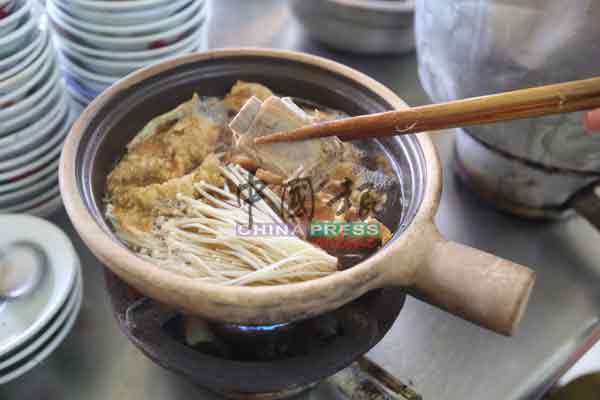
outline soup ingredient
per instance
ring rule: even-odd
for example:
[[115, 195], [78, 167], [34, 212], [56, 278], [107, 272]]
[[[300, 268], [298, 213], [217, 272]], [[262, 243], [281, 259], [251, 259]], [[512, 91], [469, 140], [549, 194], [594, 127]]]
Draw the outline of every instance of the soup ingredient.
[[[389, 170], [384, 171], [386, 158], [368, 158], [352, 144], [329, 138], [300, 142], [255, 146], [253, 139], [258, 136], [341, 116], [339, 112], [298, 106], [289, 98], [274, 97], [269, 89], [259, 84], [240, 81], [236, 83], [229, 94], [223, 98], [201, 98], [196, 95], [189, 101], [150, 121], [127, 146], [127, 153], [110, 174], [107, 181], [106, 215], [120, 239], [141, 257], [161, 267], [191, 278], [222, 285], [271, 285], [302, 281], [329, 275], [364, 259], [392, 236], [391, 232], [376, 220], [374, 214], [383, 207], [387, 197]], [[355, 221], [381, 225], [382, 238], [360, 255], [352, 249], [332, 249], [329, 253], [312, 242], [307, 230], [313, 221], [346, 222]], [[291, 212], [293, 199], [309, 200], [315, 208], [312, 217]], [[310, 182], [310, 193], [294, 195], [290, 188], [296, 177]], [[373, 208], [361, 214], [360, 205], [369, 202]]]
[[199, 98], [195, 96], [190, 100], [169, 113], [153, 119], [129, 144], [127, 154], [109, 175], [108, 180], [109, 192], [120, 186], [141, 186], [161, 182], [184, 175], [201, 163], [206, 156], [214, 150], [219, 135], [219, 127], [210, 120], [200, 115], [198, 111]]
[[241, 81], [237, 81], [226, 96], [224, 100], [225, 107], [231, 112], [237, 114], [250, 98], [254, 97], [262, 101], [263, 101], [273, 95], [270, 89], [260, 84]]
[[[215, 186], [202, 180], [192, 185], [199, 196], [194, 197], [178, 192], [161, 217], [156, 219], [153, 233], [124, 234], [124, 240], [136, 247], [142, 257], [164, 268], [204, 281], [226, 285], [283, 284], [329, 275], [337, 270], [337, 259], [326, 252], [295, 235], [285, 236], [266, 236], [262, 237], [240, 234], [240, 229], [248, 224], [250, 205], [246, 203], [238, 204], [235, 194], [227, 190], [227, 186]], [[252, 204], [253, 224], [266, 226], [284, 226], [282, 221], [264, 199]], [[236, 188], [248, 180], [248, 173], [238, 166], [230, 165], [220, 170]], [[267, 197], [278, 205], [281, 201], [277, 195], [265, 188]]]
[[271, 133], [294, 129], [311, 123], [309, 116], [288, 98], [281, 98], [272, 96], [263, 102], [253, 96], [242, 108], [237, 116], [231, 122], [230, 127], [234, 133], [234, 144], [237, 150], [241, 151], [251, 158], [256, 160], [261, 167], [280, 176], [289, 177], [310, 176], [314, 187], [319, 187], [322, 182], [326, 180], [342, 159], [344, 152], [343, 143], [335, 137], [307, 140], [298, 142], [255, 145], [254, 139]]

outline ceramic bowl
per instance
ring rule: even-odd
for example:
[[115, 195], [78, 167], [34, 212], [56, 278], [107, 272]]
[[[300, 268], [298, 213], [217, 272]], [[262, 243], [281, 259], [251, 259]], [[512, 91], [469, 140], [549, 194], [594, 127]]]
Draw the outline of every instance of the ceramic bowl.
[[23, 201], [31, 198], [42, 192], [46, 189], [47, 190], [51, 183], [54, 183], [58, 181], [58, 171], [56, 171], [48, 175], [26, 187], [8, 193], [0, 194], [0, 208], [9, 207], [20, 201]]
[[103, 11], [93, 10], [74, 4], [68, 4], [61, 0], [54, 0], [57, 5], [65, 12], [74, 18], [96, 24], [103, 24], [110, 17], [111, 25], [118, 26], [125, 26], [142, 24], [162, 18], [168, 17], [172, 15], [186, 7], [194, 1], [199, 2], [203, 0], [177, 0], [157, 6], [146, 9], [141, 9], [130, 11]]
[[75, 4], [66, 4], [61, 0], [55, 0], [56, 4], [65, 12], [77, 20], [84, 21], [95, 24], [104, 24], [110, 20], [111, 26], [127, 26], [143, 24], [163, 18], [169, 17], [179, 11], [188, 6], [193, 1], [200, 2], [204, 0], [177, 0], [150, 8], [132, 11], [107, 12], [90, 10]]
[[59, 146], [68, 131], [68, 125], [66, 124], [61, 129], [60, 125], [57, 129], [50, 131], [43, 141], [29, 151], [24, 152], [6, 160], [0, 161], [0, 173], [4, 173], [24, 166], [35, 161], [53, 149]]
[[60, 61], [65, 71], [70, 75], [85, 83], [90, 87], [98, 87], [102, 91], [121, 77], [117, 75], [108, 75], [92, 72], [85, 68], [79, 63], [66, 56], [61, 56]]
[[38, 203], [37, 199], [41, 197], [44, 198], [53, 197], [51, 193], [58, 188], [58, 171], [41, 180], [17, 191], [8, 193], [0, 196], [0, 212], [7, 213], [12, 212], [17, 209], [22, 208], [26, 209], [31, 207]]
[[[129, 62], [134, 62], [151, 61], [172, 56], [195, 43], [201, 42], [206, 34], [205, 23], [188, 35], [173, 44], [158, 48], [149, 50], [133, 51], [121, 51], [117, 52], [108, 50], [96, 49], [77, 43], [67, 36], [61, 36], [59, 40], [60, 46], [94, 59], [110, 61]], [[52, 28], [56, 31], [56, 26]], [[59, 35], [64, 33], [58, 32]]]
[[124, 76], [136, 70], [144, 67], [164, 60], [168, 58], [191, 53], [192, 52], [198, 50], [199, 44], [197, 41], [193, 41], [185, 47], [171, 54], [150, 60], [133, 61], [111, 60], [105, 60], [81, 53], [68, 46], [59, 46], [58, 50], [75, 63], [89, 71], [98, 74], [108, 76]]
[[58, 181], [55, 181], [50, 184], [50, 186], [43, 189], [32, 197], [25, 200], [21, 202], [16, 203], [9, 206], [0, 208], [0, 213], [26, 213], [30, 208], [34, 208], [42, 204], [44, 204], [53, 199], [60, 194], [59, 189], [57, 185]]
[[[0, 185], [17, 181], [26, 177], [42, 169], [58, 157], [60, 153], [62, 146], [58, 145], [50, 149], [45, 153], [31, 162], [11, 170], [3, 172], [0, 172]], [[56, 128], [59, 129], [64, 128], [62, 125]], [[54, 134], [56, 131], [53, 131]]]
[[48, 45], [49, 41], [48, 33], [44, 30], [45, 31], [40, 31], [39, 40], [35, 40], [34, 46], [25, 46], [30, 49], [29, 53], [22, 59], [10, 68], [4, 71], [0, 72], [0, 86], [4, 83], [18, 74], [26, 68], [31, 65], [36, 61], [40, 59], [43, 52]]
[[55, 108], [31, 125], [15, 133], [0, 138], [0, 161], [4, 161], [34, 149], [39, 146], [54, 133], [66, 124], [68, 124], [69, 112], [68, 94], [63, 93]]
[[159, 8], [172, 2], [172, 0], [94, 0], [62, 0], [60, 1], [68, 7], [73, 6], [89, 10], [102, 11], [116, 13], [135, 11], [141, 11], [155, 8]]
[[11, 55], [0, 59], [0, 74], [12, 68], [18, 64], [38, 46], [43, 39], [42, 35], [42, 31], [38, 29], [34, 29], [27, 35], [24, 41], [25, 42], [25, 46]]
[[403, 1], [375, 0], [291, 0], [290, 5], [294, 14], [303, 25], [311, 36], [330, 47], [348, 52], [369, 55], [392, 54], [401, 54], [414, 50], [415, 45], [414, 34], [414, 1], [410, 0]]
[[403, 210], [392, 206], [382, 218], [395, 232], [393, 238], [379, 251], [359, 264], [329, 276], [306, 282], [274, 286], [244, 287], [221, 286], [189, 278], [159, 267], [138, 257], [118, 240], [105, 216], [103, 203], [107, 176], [124, 152], [129, 141], [152, 118], [173, 108], [187, 100], [200, 89], [205, 96], [223, 96], [236, 80], [257, 81], [269, 86], [274, 92], [305, 99], [354, 115], [408, 107], [391, 90], [360, 72], [329, 60], [301, 53], [263, 49], [226, 49], [180, 57], [140, 70], [119, 81], [95, 99], [83, 112], [67, 137], [61, 158], [59, 176], [64, 205], [77, 231], [96, 256], [117, 275], [144, 294], [176, 309], [212, 320], [254, 325], [287, 322], [311, 317], [336, 309], [369, 291], [386, 286], [410, 287], [430, 302], [464, 318], [504, 334], [512, 333], [524, 313], [534, 281], [534, 273], [527, 268], [465, 246], [444, 240], [432, 221], [440, 199], [442, 170], [434, 147], [427, 134], [381, 138], [370, 143], [384, 149], [403, 185]]
[[9, 193], [22, 189], [34, 184], [38, 181], [45, 178], [50, 175], [56, 172], [58, 168], [58, 160], [56, 160], [50, 163], [49, 163], [38, 171], [34, 172], [30, 175], [14, 181], [0, 185], [0, 196]]
[[68, 88], [73, 92], [78, 93], [78, 98], [82, 99], [86, 99], [86, 104], [92, 101], [96, 97], [104, 90], [104, 86], [100, 87], [90, 87], [88, 83], [84, 83], [76, 77], [71, 75], [68, 71], [63, 71], [63, 74], [67, 83]]
[[136, 51], [152, 49], [167, 46], [180, 40], [196, 30], [201, 24], [205, 23], [206, 13], [206, 9], [194, 16], [184, 23], [176, 27], [160, 33], [146, 35], [142, 35], [137, 37], [109, 37], [84, 31], [71, 25], [63, 18], [59, 14], [56, 7], [52, 3], [48, 3], [47, 12], [56, 30], [64, 36], [83, 45], [94, 48], [106, 50], [119, 51]]
[[112, 25], [112, 18], [108, 19], [110, 24], [106, 23], [107, 19], [102, 23], [96, 23], [70, 16], [66, 10], [62, 10], [57, 3], [54, 9], [57, 16], [68, 24], [76, 28], [86, 32], [108, 37], [127, 38], [164, 32], [179, 26], [191, 18], [195, 14], [200, 12], [204, 4], [201, 2], [194, 1], [171, 15], [164, 15], [160, 18], [149, 20], [139, 24], [131, 24], [124, 26], [116, 26]]
[[0, 35], [0, 59], [6, 58], [11, 56], [28, 44], [27, 41], [30, 37], [32, 31], [37, 28], [37, 24], [38, 22], [36, 18], [28, 18], [26, 22], [17, 27], [15, 30], [5, 35]]
[[76, 113], [77, 114], [81, 113], [93, 99], [89, 99], [81, 94], [76, 90], [70, 87], [67, 87], [67, 90], [70, 96], [71, 96], [73, 107], [75, 107]]
[[20, 101], [9, 107], [4, 108], [0, 108], [0, 121], [9, 121], [14, 118], [17, 118], [39, 103], [58, 83], [60, 79], [60, 71], [56, 67], [51, 73], [46, 76], [42, 76], [42, 82], [37, 86], [32, 87], [29, 91], [27, 95], [23, 97]]
[[14, 75], [0, 82], [0, 98], [5, 97], [13, 97], [16, 93], [20, 93], [25, 85], [38, 75], [54, 61], [53, 53], [53, 49], [48, 40], [43, 44], [42, 42], [41, 52], [34, 51], [35, 56], [31, 63]]
[[36, 61], [16, 76], [6, 82], [7, 86], [4, 88], [9, 91], [4, 93], [0, 83], [0, 111], [11, 108], [17, 105], [35, 91], [35, 88], [42, 84], [43, 78], [49, 75], [55, 66], [55, 61], [51, 49], [48, 54], [48, 49], [42, 55], [46, 54], [48, 57], [42, 62]]
[[15, 2], [13, 7], [9, 9], [6, 7], [0, 7], [0, 9], [5, 10], [8, 14], [0, 19], [0, 37], [7, 35], [11, 32], [15, 30], [24, 20], [31, 17], [31, 2], [23, 0]]
[[[59, 193], [57, 196], [35, 206], [26, 211], [28, 215], [36, 216], [42, 218], [47, 218], [57, 212], [63, 207], [62, 198]], [[75, 322], [77, 316], [76, 312], [71, 319], [72, 320], [71, 325]], [[81, 304], [82, 297], [79, 297], [78, 304], [78, 308]], [[67, 325], [67, 329], [70, 329]], [[68, 330], [64, 334], [68, 333]]]
[[16, 3], [16, 0], [0, 0], [0, 9], [3, 10], [5, 17], [10, 12]]
[[61, 92], [64, 89], [62, 85], [55, 85], [48, 94], [44, 96], [41, 100], [16, 117], [9, 120], [0, 120], [0, 137], [15, 133], [19, 130], [30, 125], [41, 118], [42, 116], [47, 114], [50, 110], [56, 107], [57, 102], [60, 98]]

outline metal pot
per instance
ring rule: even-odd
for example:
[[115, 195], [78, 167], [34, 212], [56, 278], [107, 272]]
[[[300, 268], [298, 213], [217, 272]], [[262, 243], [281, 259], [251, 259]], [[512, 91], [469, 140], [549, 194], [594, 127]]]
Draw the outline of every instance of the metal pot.
[[[525, 2], [509, 0], [484, 0], [476, 2], [453, 0], [443, 2], [416, 0], [415, 20], [420, 79], [425, 89], [434, 102], [442, 102], [547, 84], [592, 77], [597, 74], [600, 50], [595, 41], [600, 31], [597, 21], [600, 16], [600, 3], [574, 2], [567, 11], [560, 0], [532, 0]], [[573, 214], [573, 209], [600, 228], [600, 200], [594, 185], [600, 184], [600, 137], [586, 134], [579, 113], [532, 118], [470, 127], [458, 130], [456, 145], [457, 171], [462, 180], [473, 190], [499, 208], [521, 216], [555, 218]]]
[[414, 13], [414, 2], [409, 0], [405, 1], [401, 0], [293, 0], [290, 4], [294, 14], [305, 27], [311, 36], [330, 47], [353, 53], [369, 55], [394, 54], [401, 54], [413, 51], [415, 46], [413, 17]]
[[458, 130], [456, 137], [455, 170], [465, 184], [476, 193], [502, 210], [522, 216], [536, 218], [560, 218], [572, 215], [574, 210], [600, 230], [600, 174], [570, 170], [566, 168], [552, 167], [499, 150], [481, 141], [462, 130]]
[[441, 193], [441, 167], [434, 147], [427, 134], [387, 138], [373, 143], [384, 148], [403, 185], [403, 211], [390, 210], [383, 220], [397, 232], [384, 248], [356, 266], [316, 280], [293, 284], [255, 287], [226, 287], [193, 280], [161, 268], [139, 258], [119, 241], [104, 218], [102, 200], [105, 196], [106, 178], [116, 161], [122, 156], [129, 141], [151, 118], [168, 110], [190, 98], [195, 91], [207, 96], [223, 96], [237, 79], [262, 82], [275, 92], [306, 99], [354, 115], [407, 107], [405, 103], [387, 88], [363, 74], [332, 61], [300, 53], [257, 49], [228, 49], [180, 57], [141, 70], [116, 83], [90, 104], [75, 124], [66, 140], [60, 163], [60, 185], [65, 207], [75, 227], [94, 254], [121, 278], [146, 295], [183, 311], [210, 319], [243, 324], [265, 324], [298, 320], [336, 309], [371, 290], [387, 286], [399, 286], [417, 293], [429, 302], [464, 318], [500, 333], [511, 334], [524, 313], [535, 278], [530, 269], [465, 246], [445, 240], [438, 231], [433, 221]]

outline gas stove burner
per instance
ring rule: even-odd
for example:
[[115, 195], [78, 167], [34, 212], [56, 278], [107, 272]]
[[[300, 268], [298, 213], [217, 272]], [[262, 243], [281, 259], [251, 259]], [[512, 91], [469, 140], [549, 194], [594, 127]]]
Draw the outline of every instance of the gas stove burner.
[[396, 319], [404, 303], [405, 295], [401, 289], [389, 288], [373, 291], [338, 309], [310, 319], [271, 325], [243, 325], [227, 322], [210, 321], [184, 315], [141, 295], [106, 269], [105, 274], [106, 283], [115, 316], [122, 331], [141, 351], [158, 364], [183, 376], [205, 388], [229, 398], [258, 399], [281, 399], [297, 394], [316, 385], [323, 380], [337, 373], [355, 362], [381, 340]]
[[244, 325], [228, 323], [210, 322], [198, 318], [181, 315], [171, 320], [164, 325], [164, 330], [176, 340], [200, 352], [224, 359], [246, 362], [261, 362], [274, 361], [308, 356], [342, 339], [346, 332], [344, 326], [348, 326], [348, 322], [344, 322], [338, 313], [334, 312], [306, 320], [270, 325]]
[[230, 323], [213, 323], [213, 327], [225, 335], [244, 337], [247, 336], [256, 337], [286, 334], [295, 324], [293, 323], [282, 323], [266, 325], [245, 325]]
[[228, 328], [226, 329], [238, 330], [245, 333], [256, 333], [271, 332], [278, 331], [290, 325], [289, 323], [278, 323], [280, 324], [264, 325], [245, 325], [227, 324], [223, 324]]

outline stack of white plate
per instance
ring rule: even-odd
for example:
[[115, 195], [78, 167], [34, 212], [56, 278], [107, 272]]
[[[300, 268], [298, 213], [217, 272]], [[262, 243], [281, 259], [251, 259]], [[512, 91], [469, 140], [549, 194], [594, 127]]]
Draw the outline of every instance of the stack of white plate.
[[16, 242], [33, 244], [46, 254], [46, 260], [44, 272], [37, 286], [26, 295], [7, 301], [0, 300], [0, 385], [20, 376], [36, 366], [52, 353], [63, 341], [73, 327], [81, 306], [83, 289], [79, 259], [68, 237], [59, 229], [47, 221], [26, 215], [0, 215], [0, 249], [6, 250], [7, 246]]
[[40, 21], [33, 0], [13, 0], [6, 16], [0, 20], [0, 213], [28, 213], [45, 217], [60, 207], [61, 203], [58, 186], [58, 162], [63, 140], [69, 129], [72, 121], [70, 99], [66, 91], [48, 31], [40, 27]]
[[56, 43], [61, 56], [62, 67], [70, 92], [82, 105], [86, 105], [101, 92], [122, 77], [142, 67], [176, 56], [190, 53], [206, 48], [206, 30], [209, 7], [207, 0], [48, 0], [46, 4], [49, 19], [55, 33]]

